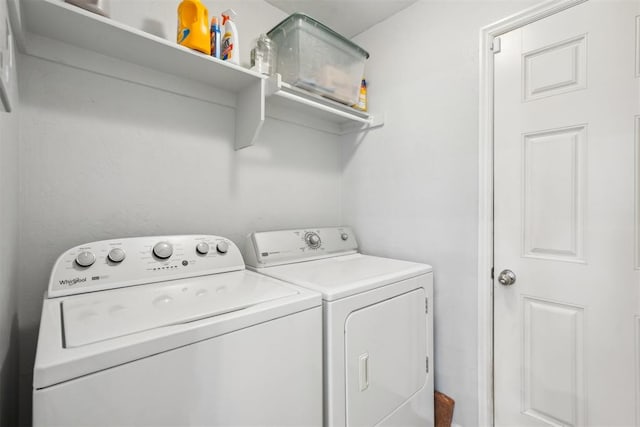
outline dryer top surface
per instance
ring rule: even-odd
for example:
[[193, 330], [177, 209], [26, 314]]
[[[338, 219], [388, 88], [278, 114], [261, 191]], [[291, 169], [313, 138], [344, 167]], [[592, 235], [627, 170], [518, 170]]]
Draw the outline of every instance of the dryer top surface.
[[424, 264], [360, 254], [353, 254], [322, 259], [254, 269], [263, 274], [316, 291], [322, 294], [325, 301], [332, 301], [431, 272], [433, 267]]

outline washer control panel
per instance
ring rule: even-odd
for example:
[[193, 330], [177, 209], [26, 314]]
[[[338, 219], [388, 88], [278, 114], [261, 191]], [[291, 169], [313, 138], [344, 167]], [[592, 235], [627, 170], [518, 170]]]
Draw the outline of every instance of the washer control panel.
[[210, 235], [184, 235], [129, 238], [99, 241], [85, 244], [67, 250], [57, 259], [51, 274], [48, 290], [48, 298], [135, 285], [245, 269], [243, 259], [237, 246], [227, 238]]
[[352, 230], [348, 227], [329, 227], [320, 228], [257, 232], [250, 235], [246, 254], [247, 264], [253, 267], [262, 267], [302, 261], [357, 252], [358, 247], [357, 242]]

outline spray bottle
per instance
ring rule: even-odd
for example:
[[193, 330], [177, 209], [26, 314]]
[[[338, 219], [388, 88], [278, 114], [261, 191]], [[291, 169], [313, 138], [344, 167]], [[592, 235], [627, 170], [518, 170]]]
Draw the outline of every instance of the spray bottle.
[[233, 20], [237, 15], [231, 8], [222, 13], [222, 24], [224, 27], [224, 33], [222, 37], [221, 48], [222, 50], [221, 55], [221, 59], [226, 60], [232, 63], [239, 65], [239, 46], [237, 29]]

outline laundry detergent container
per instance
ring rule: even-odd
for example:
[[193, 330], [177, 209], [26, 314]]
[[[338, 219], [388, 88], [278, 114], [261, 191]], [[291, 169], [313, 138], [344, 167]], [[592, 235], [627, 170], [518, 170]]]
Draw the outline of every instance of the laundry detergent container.
[[281, 74], [283, 81], [295, 86], [308, 90], [348, 105], [353, 105], [357, 103], [361, 81], [363, 77], [365, 61], [369, 56], [368, 52], [349, 40], [317, 21], [301, 13], [296, 13], [291, 15], [271, 30], [267, 35], [278, 45], [276, 72]]

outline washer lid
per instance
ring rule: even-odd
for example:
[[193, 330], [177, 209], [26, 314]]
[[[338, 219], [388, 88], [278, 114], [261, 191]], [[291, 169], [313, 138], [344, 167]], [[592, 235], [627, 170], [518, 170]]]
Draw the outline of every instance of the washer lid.
[[268, 301], [298, 294], [296, 290], [276, 282], [265, 285], [244, 274], [227, 273], [166, 282], [158, 284], [91, 293], [67, 298], [61, 304], [65, 348], [78, 347], [93, 343], [170, 325], [182, 324], [239, 310]]
[[359, 254], [354, 254], [316, 260], [256, 269], [260, 273], [323, 293], [323, 300], [332, 301], [433, 271], [429, 265], [372, 256]]

